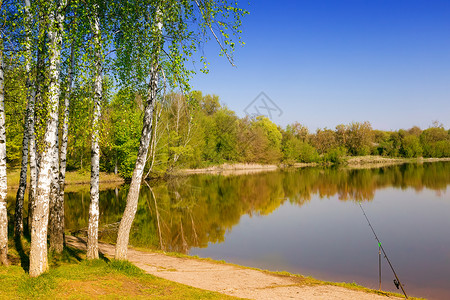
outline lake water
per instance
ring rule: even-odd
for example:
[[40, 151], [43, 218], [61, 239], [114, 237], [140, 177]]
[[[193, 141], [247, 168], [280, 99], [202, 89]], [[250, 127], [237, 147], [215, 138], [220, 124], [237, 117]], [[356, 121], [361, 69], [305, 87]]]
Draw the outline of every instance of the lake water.
[[[450, 194], [447, 190], [450, 184], [450, 161], [428, 164], [410, 164], [363, 170], [309, 168], [238, 176], [196, 175], [175, 179], [168, 182], [154, 182], [151, 188], [143, 184], [138, 210], [131, 234], [131, 243], [137, 246], [185, 253], [275, 271], [287, 271], [315, 277], [322, 280], [352, 282], [378, 289], [378, 245], [359, 206], [360, 201], [408, 294], [433, 299], [450, 299]], [[100, 192], [100, 238], [106, 241], [114, 241], [118, 222], [125, 207], [125, 200], [128, 187], [124, 186]], [[66, 196], [66, 229], [82, 235], [87, 226], [89, 203], [89, 189], [81, 187], [78, 191], [68, 192]], [[393, 285], [394, 277], [385, 259], [382, 259], [382, 290], [402, 292]]]

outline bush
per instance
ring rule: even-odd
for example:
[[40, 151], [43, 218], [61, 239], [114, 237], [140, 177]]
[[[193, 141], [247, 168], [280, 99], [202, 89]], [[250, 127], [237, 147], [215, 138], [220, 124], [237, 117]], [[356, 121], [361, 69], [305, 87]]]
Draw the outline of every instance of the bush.
[[316, 162], [319, 161], [319, 155], [316, 149], [311, 145], [307, 143], [302, 143], [299, 148], [299, 154], [298, 152], [299, 161], [302, 162], [308, 163], [312, 162]]
[[409, 158], [422, 156], [423, 150], [421, 144], [420, 146], [420, 141], [418, 137], [414, 135], [407, 135], [402, 141], [402, 145], [401, 152], [403, 156]]
[[323, 161], [326, 162], [330, 162], [334, 164], [342, 164], [346, 162], [346, 158], [347, 152], [345, 148], [343, 147], [337, 147], [329, 150], [323, 157]]
[[319, 160], [319, 155], [317, 151], [313, 146], [294, 137], [292, 137], [284, 143], [283, 148], [284, 163], [288, 165], [297, 162], [301, 162], [305, 163], [316, 162]]
[[433, 146], [435, 147], [435, 151], [436, 157], [450, 157], [450, 141], [448, 140], [441, 140], [443, 141], [439, 141]]

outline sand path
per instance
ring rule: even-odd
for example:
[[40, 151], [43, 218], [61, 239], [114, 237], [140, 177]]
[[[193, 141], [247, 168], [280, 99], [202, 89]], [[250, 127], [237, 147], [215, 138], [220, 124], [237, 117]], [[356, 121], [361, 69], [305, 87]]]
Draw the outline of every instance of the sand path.
[[[330, 285], [304, 285], [301, 278], [292, 276], [280, 276], [256, 270], [244, 268], [232, 265], [216, 263], [212, 261], [201, 260], [168, 256], [160, 253], [145, 252], [128, 248], [128, 260], [146, 272], [162, 278], [198, 288], [213, 291], [237, 297], [253, 299], [352, 299], [371, 300], [402, 299], [397, 297], [377, 295]], [[66, 241], [70, 246], [85, 250], [87, 245], [83, 239], [67, 235]], [[114, 245], [99, 243], [99, 251], [107, 257], [114, 258]]]

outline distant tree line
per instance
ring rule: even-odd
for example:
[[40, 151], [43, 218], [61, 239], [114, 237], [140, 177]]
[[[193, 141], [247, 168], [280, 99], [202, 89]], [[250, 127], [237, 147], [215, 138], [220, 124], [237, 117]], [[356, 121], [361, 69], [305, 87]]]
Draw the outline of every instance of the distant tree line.
[[[340, 163], [349, 156], [379, 155], [389, 157], [415, 158], [420, 157], [450, 157], [450, 130], [446, 130], [442, 125], [436, 122], [430, 127], [423, 130], [416, 126], [408, 130], [388, 131], [374, 130], [369, 122], [354, 122], [347, 125], [339, 125], [333, 130], [325, 128], [310, 132], [307, 127], [297, 122], [283, 128], [272, 122], [269, 118], [262, 116], [239, 118], [234, 111], [220, 104], [219, 97], [215, 95], [204, 95], [197, 90], [188, 95], [169, 93], [158, 109], [155, 122], [154, 142], [149, 155], [153, 157], [147, 160], [147, 168], [152, 170], [147, 176], [160, 176], [171, 170], [178, 168], [198, 168], [227, 163], [241, 163], [286, 164], [318, 162], [316, 163]], [[111, 103], [107, 104], [102, 151], [103, 159], [102, 167], [104, 171], [111, 172], [117, 170], [121, 176], [128, 178], [133, 167], [141, 123], [140, 98], [126, 91], [121, 91], [112, 97]], [[69, 157], [69, 166], [73, 169], [80, 169], [80, 156], [89, 156], [89, 148], [73, 148], [74, 156]]]
[[[153, 171], [147, 176], [163, 174], [175, 168], [196, 168], [225, 163], [282, 163], [286, 164], [316, 162], [326, 162], [339, 163], [346, 156], [379, 155], [390, 157], [450, 157], [450, 131], [435, 122], [430, 128], [423, 130], [416, 126], [408, 130], [388, 131], [374, 130], [369, 122], [337, 125], [334, 130], [323, 128], [311, 133], [308, 128], [297, 122], [282, 128], [263, 116], [239, 118], [233, 111], [221, 105], [218, 96], [212, 95], [203, 96], [201, 92], [196, 91], [186, 96], [171, 92], [156, 108], [153, 137], [147, 161], [147, 169]], [[128, 90], [120, 90], [104, 103], [100, 144], [101, 154], [101, 169], [108, 172], [116, 172], [125, 178], [129, 178], [133, 170], [142, 127], [143, 101], [139, 93]], [[73, 170], [89, 170], [90, 142], [90, 109], [87, 98], [84, 102], [81, 91], [74, 91], [81, 98], [71, 106], [68, 154], [68, 169]], [[10, 139], [8, 153], [9, 163], [13, 165], [20, 161], [20, 139]], [[8, 136], [20, 135], [21, 126], [11, 126], [17, 133]], [[8, 109], [14, 110], [16, 106], [12, 106]], [[11, 111], [11, 116], [17, 115]]]
[[[369, 122], [353, 122], [347, 125], [341, 124], [334, 129], [322, 128], [312, 132], [305, 126], [297, 122], [282, 128], [263, 116], [239, 118], [234, 111], [220, 104], [219, 97], [215, 95], [204, 95], [197, 90], [187, 95], [176, 93], [168, 93], [163, 100], [155, 106], [154, 127], [147, 161], [146, 172], [147, 177], [160, 176], [174, 169], [181, 168], [198, 168], [225, 163], [240, 163], [287, 164], [316, 162], [340, 163], [348, 156], [381, 155], [387, 157], [415, 158], [420, 157], [450, 157], [450, 131], [437, 122], [425, 130], [415, 126], [407, 130], [387, 131], [373, 129]], [[115, 93], [106, 92], [107, 97], [102, 105], [103, 114], [101, 124], [100, 150], [101, 154], [100, 169], [107, 172], [115, 172], [126, 178], [130, 178], [134, 168], [142, 127], [144, 104], [141, 94], [129, 89], [122, 89]], [[91, 114], [93, 107], [87, 95], [83, 95], [83, 88], [79, 87], [73, 91], [78, 100], [71, 105], [67, 166], [68, 170], [90, 170], [90, 160]], [[17, 97], [18, 102], [12, 102], [5, 108], [9, 118], [17, 118], [7, 129], [9, 133], [7, 157], [11, 166], [19, 164], [21, 155], [21, 133], [20, 101], [21, 97]], [[104, 89], [109, 90], [106, 83]]]

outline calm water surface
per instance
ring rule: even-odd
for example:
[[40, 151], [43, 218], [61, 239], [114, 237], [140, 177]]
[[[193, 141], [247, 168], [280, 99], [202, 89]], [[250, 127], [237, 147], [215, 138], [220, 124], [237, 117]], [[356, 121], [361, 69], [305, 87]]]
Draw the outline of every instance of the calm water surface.
[[[324, 280], [353, 282], [378, 289], [378, 246], [358, 204], [361, 202], [408, 294], [435, 299], [450, 299], [450, 193], [446, 190], [450, 184], [450, 162], [428, 164], [411, 164], [374, 169], [356, 170], [314, 168], [241, 176], [195, 175], [166, 182], [154, 183], [151, 188], [144, 185], [141, 192], [138, 210], [131, 236], [131, 243], [137, 246], [175, 251], [276, 271], [286, 271], [308, 275]], [[127, 186], [100, 192], [101, 219], [101, 238], [106, 241], [114, 241], [118, 223], [125, 206]], [[66, 193], [66, 228], [81, 235], [87, 226], [89, 203], [89, 188]], [[394, 276], [383, 258], [382, 285], [383, 290], [397, 291], [392, 282]]]

